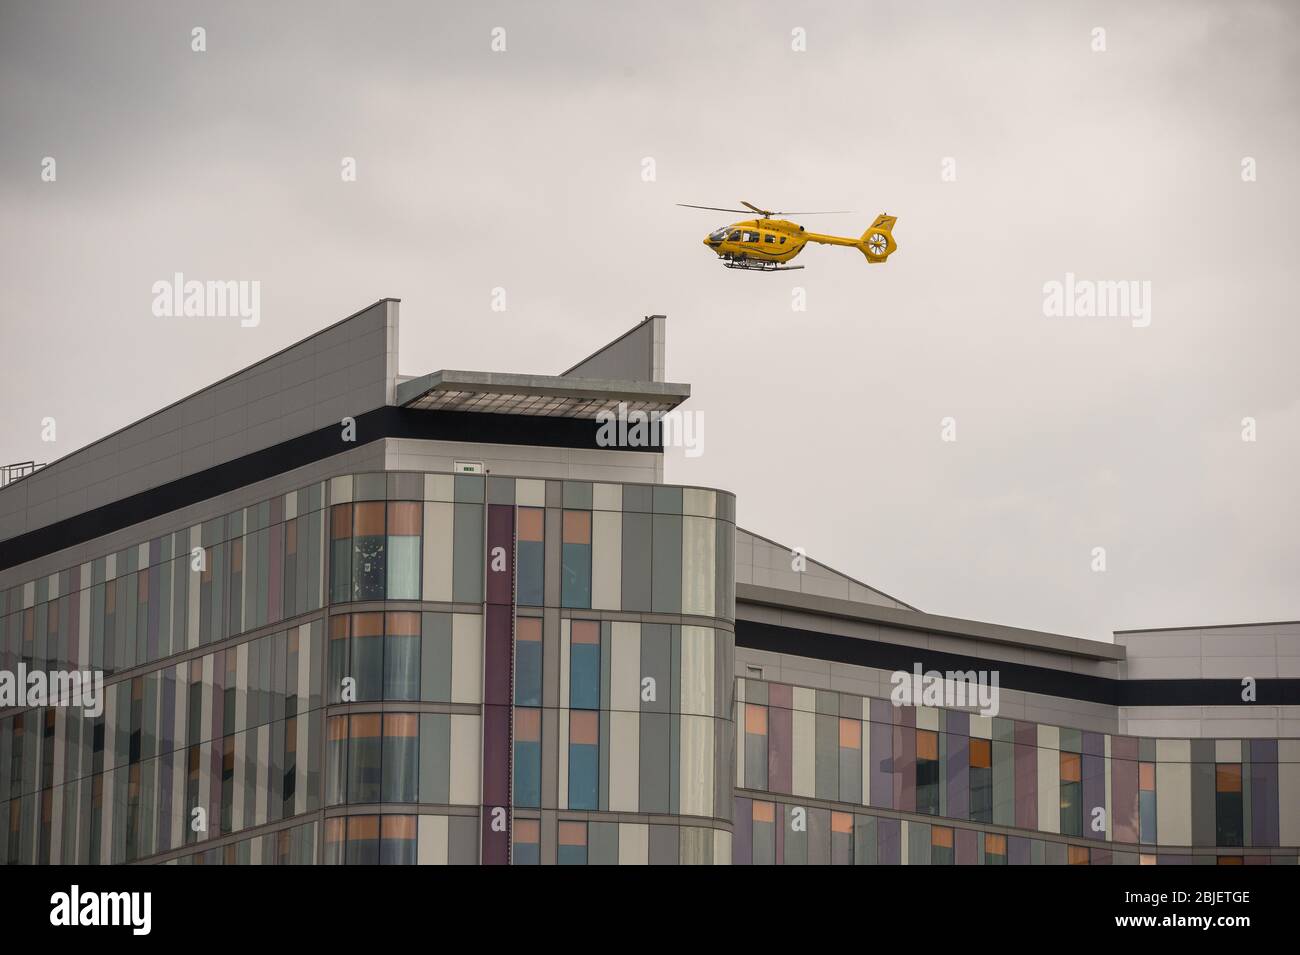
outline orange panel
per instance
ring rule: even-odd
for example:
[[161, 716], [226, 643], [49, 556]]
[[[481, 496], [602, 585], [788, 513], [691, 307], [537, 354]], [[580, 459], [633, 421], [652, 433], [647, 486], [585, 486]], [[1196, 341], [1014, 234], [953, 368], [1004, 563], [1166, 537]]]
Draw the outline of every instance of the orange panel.
[[540, 508], [519, 507], [518, 512], [518, 541], [540, 542], [544, 541], [544, 510]]
[[591, 540], [591, 513], [587, 511], [567, 511], [563, 512], [563, 543], [570, 544], [589, 544]]
[[934, 731], [918, 730], [916, 734], [916, 753], [918, 759], [938, 760], [938, 742], [937, 735]]
[[570, 730], [569, 734], [570, 744], [597, 745], [599, 738], [598, 713], [594, 711], [575, 711], [570, 712]]
[[558, 829], [559, 844], [567, 846], [585, 846], [587, 842], [587, 827], [585, 822], [560, 821]]

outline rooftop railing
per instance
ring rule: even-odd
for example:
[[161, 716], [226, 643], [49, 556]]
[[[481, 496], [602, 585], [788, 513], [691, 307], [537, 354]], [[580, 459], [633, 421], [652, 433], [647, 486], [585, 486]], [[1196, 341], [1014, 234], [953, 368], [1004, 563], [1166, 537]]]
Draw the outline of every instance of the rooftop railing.
[[30, 461], [0, 466], [0, 489], [27, 477], [45, 467], [45, 464]]

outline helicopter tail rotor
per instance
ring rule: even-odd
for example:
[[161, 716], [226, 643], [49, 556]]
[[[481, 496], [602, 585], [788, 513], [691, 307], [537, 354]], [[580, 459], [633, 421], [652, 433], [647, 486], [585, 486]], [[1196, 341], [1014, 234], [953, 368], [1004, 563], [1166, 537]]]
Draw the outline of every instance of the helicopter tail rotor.
[[858, 246], [870, 264], [881, 263], [898, 247], [892, 235], [892, 229], [898, 218], [882, 213], [863, 234]]

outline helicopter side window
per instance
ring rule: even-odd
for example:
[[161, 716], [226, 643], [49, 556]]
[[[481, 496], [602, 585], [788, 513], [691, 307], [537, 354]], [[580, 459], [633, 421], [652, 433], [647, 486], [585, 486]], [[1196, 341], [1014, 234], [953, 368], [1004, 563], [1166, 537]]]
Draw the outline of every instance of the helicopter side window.
[[744, 232], [743, 242], [756, 243], [760, 241], [759, 234], [755, 232]]
[[728, 237], [728, 241], [740, 241], [742, 233], [738, 230], [731, 233]]
[[775, 236], [771, 234], [764, 234], [763, 239], [765, 243], [771, 244], [775, 244], [776, 240]]

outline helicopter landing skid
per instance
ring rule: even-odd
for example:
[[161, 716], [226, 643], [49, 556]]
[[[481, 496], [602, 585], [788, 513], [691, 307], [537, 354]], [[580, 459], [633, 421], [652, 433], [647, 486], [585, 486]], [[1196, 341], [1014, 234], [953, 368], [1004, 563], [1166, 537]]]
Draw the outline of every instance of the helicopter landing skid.
[[779, 263], [750, 259], [724, 259], [723, 264], [725, 268], [755, 271], [771, 272], [804, 269], [803, 265], [783, 265]]

